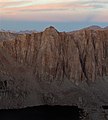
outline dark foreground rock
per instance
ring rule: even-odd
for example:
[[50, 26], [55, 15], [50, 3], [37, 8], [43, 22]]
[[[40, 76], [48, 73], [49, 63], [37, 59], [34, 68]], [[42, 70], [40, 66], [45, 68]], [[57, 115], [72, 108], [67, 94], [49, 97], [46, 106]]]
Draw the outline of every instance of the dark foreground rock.
[[73, 106], [69, 107], [71, 106], [38, 106], [36, 107], [32, 107], [21, 109], [16, 109], [4, 110], [0, 110], [0, 119], [3, 120], [80, 120], [80, 116], [82, 116], [79, 114], [83, 113], [83, 110], [78, 108], [79, 107]]

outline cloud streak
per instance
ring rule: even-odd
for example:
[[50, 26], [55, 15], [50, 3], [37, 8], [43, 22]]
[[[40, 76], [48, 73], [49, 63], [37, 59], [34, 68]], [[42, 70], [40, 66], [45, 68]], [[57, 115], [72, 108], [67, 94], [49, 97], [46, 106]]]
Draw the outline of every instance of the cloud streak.
[[47, 21], [48, 19], [52, 21], [52, 20], [57, 21], [79, 21], [84, 20], [99, 21], [99, 19], [103, 22], [108, 22], [108, 16], [107, 18], [108, 8], [108, 0], [71, 0], [8, 0], [8, 3], [7, 0], [0, 0], [0, 18], [5, 19], [23, 19], [34, 20], [38, 21], [45, 20]]

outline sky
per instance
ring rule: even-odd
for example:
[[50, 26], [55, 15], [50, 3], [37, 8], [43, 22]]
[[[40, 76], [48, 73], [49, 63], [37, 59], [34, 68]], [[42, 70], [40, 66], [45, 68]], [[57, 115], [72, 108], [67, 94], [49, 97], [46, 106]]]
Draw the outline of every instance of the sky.
[[0, 29], [13, 30], [17, 31], [22, 30], [31, 30], [36, 29], [34, 30], [40, 31], [49, 26], [54, 26], [60, 31], [69, 31], [78, 29], [92, 25], [98, 25], [102, 27], [108, 26], [108, 0], [0, 0]]

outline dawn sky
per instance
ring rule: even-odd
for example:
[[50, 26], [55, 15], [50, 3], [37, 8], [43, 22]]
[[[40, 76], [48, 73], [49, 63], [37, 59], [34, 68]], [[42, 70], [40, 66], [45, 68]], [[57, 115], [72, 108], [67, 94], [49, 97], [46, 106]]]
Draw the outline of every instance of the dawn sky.
[[70, 31], [76, 29], [77, 29], [91, 25], [98, 25], [102, 27], [107, 26], [108, 26], [108, 0], [0, 0], [0, 29], [20, 30], [31, 29], [41, 30], [51, 25], [55, 26], [58, 30], [63, 31], [63, 30]]

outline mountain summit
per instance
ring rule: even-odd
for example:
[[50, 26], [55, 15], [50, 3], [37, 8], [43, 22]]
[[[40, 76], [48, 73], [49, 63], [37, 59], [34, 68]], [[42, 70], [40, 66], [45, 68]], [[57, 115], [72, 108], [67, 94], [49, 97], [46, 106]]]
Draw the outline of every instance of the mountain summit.
[[51, 26], [47, 28], [46, 27], [45, 31], [47, 30], [51, 30], [58, 31], [54, 28], [56, 27]]
[[57, 34], [59, 32], [52, 26], [49, 27], [44, 30], [45, 33], [50, 34]]

